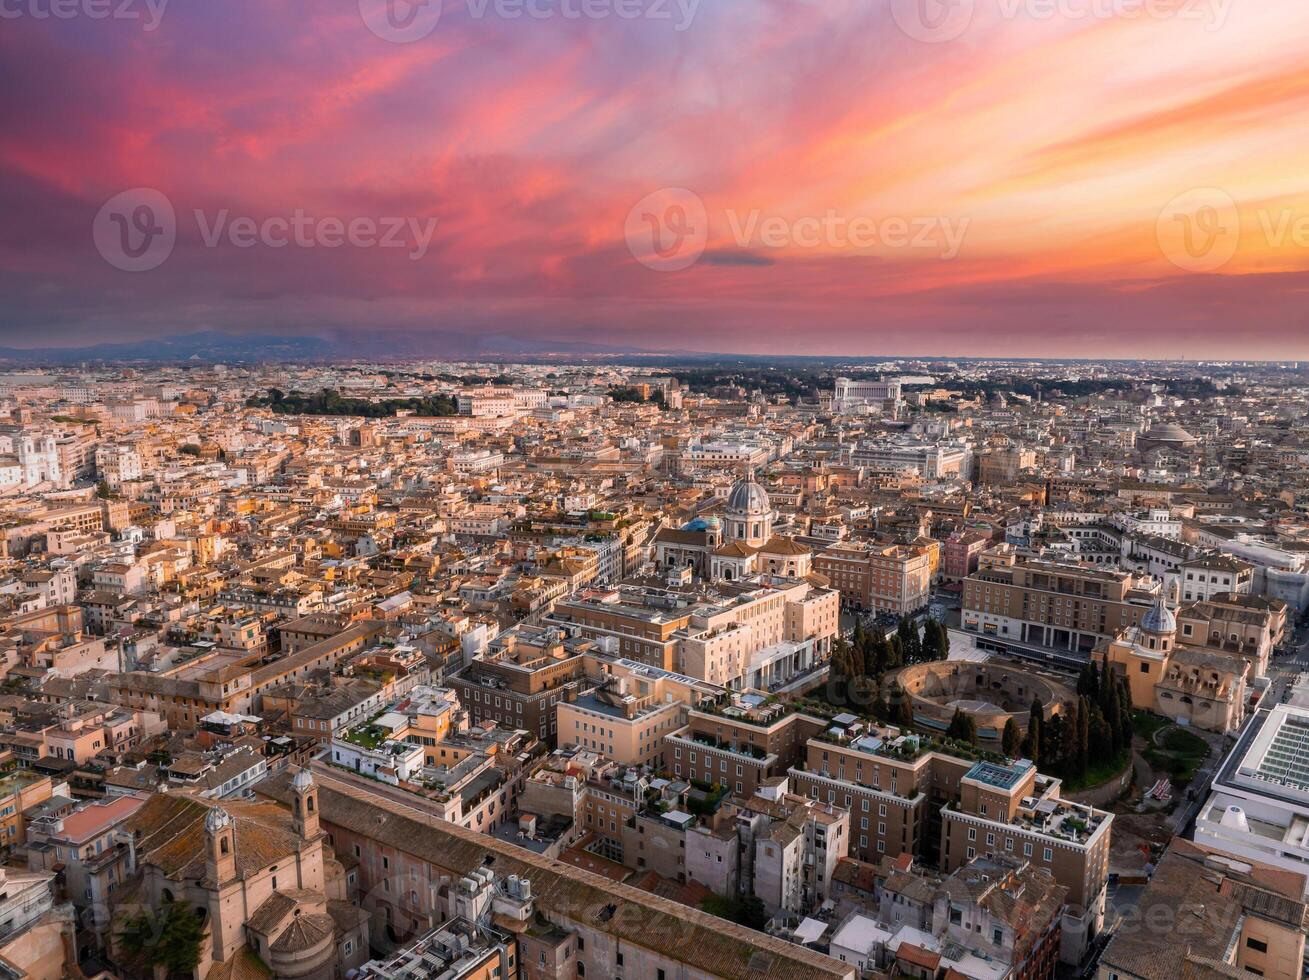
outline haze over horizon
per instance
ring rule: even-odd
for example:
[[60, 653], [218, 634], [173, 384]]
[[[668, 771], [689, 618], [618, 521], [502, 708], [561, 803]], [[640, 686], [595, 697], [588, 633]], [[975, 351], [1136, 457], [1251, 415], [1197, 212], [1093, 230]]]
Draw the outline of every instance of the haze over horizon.
[[[587, 8], [540, 0], [533, 15], [505, 0], [447, 0], [419, 37], [397, 37], [370, 0], [304, 11], [289, 3], [234, 0], [221, 6], [131, 0], [140, 18], [40, 17], [30, 0], [0, 30], [0, 76], [9, 94], [0, 110], [0, 347], [77, 346], [217, 330], [291, 336], [406, 335], [443, 331], [640, 348], [754, 354], [1309, 359], [1303, 303], [1309, 252], [1309, 196], [1306, 191], [1309, 5], [1287, 1], [1160, 0], [1146, 13], [1127, 3], [960, 0], [965, 20], [915, 23], [912, 6], [895, 0], [628, 2]], [[113, 257], [115, 233], [176, 239], [131, 272]], [[331, 244], [356, 222], [372, 223], [372, 243]], [[313, 220], [305, 245], [294, 238], [297, 215]]]

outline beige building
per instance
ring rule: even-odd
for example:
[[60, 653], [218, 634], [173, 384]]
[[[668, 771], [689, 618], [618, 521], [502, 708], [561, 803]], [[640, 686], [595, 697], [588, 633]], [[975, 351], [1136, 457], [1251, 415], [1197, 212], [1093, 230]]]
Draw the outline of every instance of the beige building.
[[833, 546], [815, 555], [814, 570], [829, 580], [833, 588], [839, 591], [843, 606], [857, 611], [886, 612], [902, 615], [921, 609], [929, 603], [935, 550], [913, 545], [885, 545], [863, 542], [847, 542]]
[[981, 556], [978, 571], [965, 580], [962, 604], [962, 627], [969, 632], [1089, 654], [1101, 640], [1112, 638], [1121, 630], [1138, 624], [1160, 596], [1160, 584], [1128, 573], [1073, 563], [1018, 557], [1014, 550], [1001, 547]]
[[[1233, 652], [1179, 643], [1177, 619], [1161, 598], [1136, 627], [1128, 627], [1098, 649], [1096, 654], [1119, 675], [1127, 678], [1133, 705], [1205, 730], [1222, 733], [1237, 730], [1246, 717], [1248, 661], [1240, 655], [1240, 643]], [[1205, 618], [1192, 619], [1193, 634], [1203, 629]]]
[[623, 765], [650, 765], [656, 769], [663, 768], [664, 736], [684, 727], [689, 706], [714, 699], [722, 692], [710, 684], [627, 660], [608, 661], [587, 657], [588, 682], [594, 685], [574, 700], [558, 703], [557, 710], [559, 746], [576, 746], [605, 756]]
[[831, 643], [837, 632], [839, 611], [838, 595], [805, 579], [756, 579], [702, 586], [629, 583], [612, 589], [592, 591], [558, 603], [549, 622], [602, 642], [597, 645], [610, 655], [639, 661], [720, 687], [729, 686], [738, 690], [776, 688], [822, 665], [830, 656]]
[[326, 836], [320, 828], [318, 790], [308, 773], [301, 771], [289, 784], [291, 815], [270, 802], [229, 802], [218, 808], [179, 794], [157, 794], [126, 821], [125, 828], [133, 843], [133, 870], [140, 874], [137, 887], [122, 889], [115, 910], [115, 920], [174, 901], [186, 903], [203, 916], [206, 933], [199, 973], [204, 976], [212, 965], [228, 965], [254, 954], [275, 977], [329, 980], [367, 961], [368, 917], [350, 902], [345, 872], [326, 845]]

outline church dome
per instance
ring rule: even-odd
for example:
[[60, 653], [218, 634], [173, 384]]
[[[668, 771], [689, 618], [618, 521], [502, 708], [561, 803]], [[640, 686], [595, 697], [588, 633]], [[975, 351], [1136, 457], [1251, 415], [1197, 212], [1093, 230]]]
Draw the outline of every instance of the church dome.
[[1198, 441], [1194, 436], [1177, 424], [1164, 422], [1157, 424], [1151, 428], [1142, 436], [1143, 440], [1153, 443], [1172, 444], [1183, 446], [1192, 446]]
[[1140, 626], [1142, 630], [1158, 634], [1175, 633], [1177, 628], [1175, 616], [1167, 607], [1161, 598], [1141, 619]]
[[727, 502], [727, 511], [749, 515], [765, 515], [771, 513], [771, 504], [768, 494], [762, 485], [755, 481], [752, 470], [745, 478], [737, 481], [732, 487]]
[[298, 793], [306, 792], [312, 788], [314, 784], [313, 778], [308, 769], [301, 768], [292, 779], [291, 784], [292, 790]]

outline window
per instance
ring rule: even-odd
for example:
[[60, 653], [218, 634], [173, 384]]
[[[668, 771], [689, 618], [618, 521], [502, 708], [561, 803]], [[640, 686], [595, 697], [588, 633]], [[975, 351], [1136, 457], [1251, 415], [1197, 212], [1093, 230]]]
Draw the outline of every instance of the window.
[[1263, 941], [1251, 937], [1246, 939], [1246, 947], [1256, 952], [1263, 953], [1267, 953], [1267, 943]]

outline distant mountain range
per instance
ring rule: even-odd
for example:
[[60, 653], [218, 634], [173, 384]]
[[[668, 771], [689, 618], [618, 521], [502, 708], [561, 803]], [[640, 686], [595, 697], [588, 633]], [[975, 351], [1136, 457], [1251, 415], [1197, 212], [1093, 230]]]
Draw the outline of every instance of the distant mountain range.
[[285, 336], [204, 331], [156, 339], [72, 347], [19, 348], [0, 347], [0, 363], [19, 365], [68, 365], [86, 362], [287, 362], [343, 360], [357, 358], [381, 360], [424, 357], [460, 360], [485, 359], [498, 357], [609, 356], [654, 353], [636, 348], [531, 338], [502, 334], [477, 335], [445, 332], [405, 333], [373, 332], [342, 341], [313, 336]]

